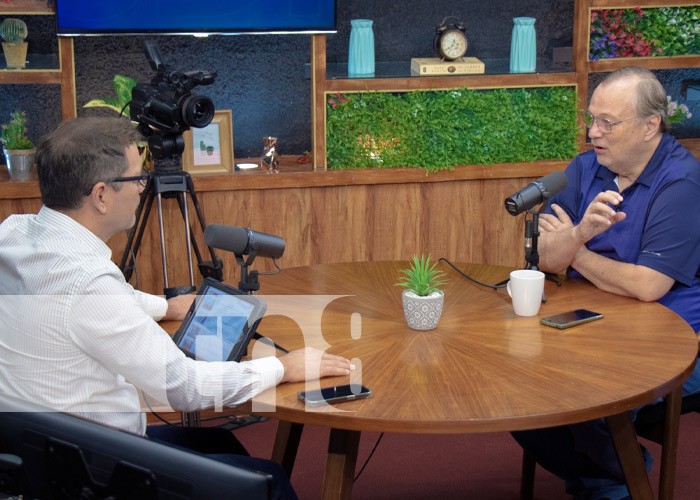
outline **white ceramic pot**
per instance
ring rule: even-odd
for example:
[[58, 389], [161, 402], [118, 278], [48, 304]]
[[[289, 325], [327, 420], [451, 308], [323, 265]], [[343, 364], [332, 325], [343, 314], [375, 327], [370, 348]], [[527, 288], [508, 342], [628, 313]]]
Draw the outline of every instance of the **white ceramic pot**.
[[427, 296], [418, 296], [414, 292], [407, 290], [403, 290], [402, 297], [404, 314], [409, 327], [418, 330], [430, 330], [436, 327], [440, 318], [442, 311], [444, 299], [444, 292], [434, 292]]

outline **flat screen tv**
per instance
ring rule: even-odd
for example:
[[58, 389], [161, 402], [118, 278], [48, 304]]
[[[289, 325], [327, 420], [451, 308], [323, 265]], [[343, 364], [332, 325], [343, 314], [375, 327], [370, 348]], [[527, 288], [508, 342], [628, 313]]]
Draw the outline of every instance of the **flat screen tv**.
[[119, 2], [91, 0], [56, 0], [58, 34], [65, 36], [93, 35], [158, 34], [184, 34], [197, 35], [220, 34], [245, 34], [336, 33], [336, 0], [199, 0], [194, 2], [183, 0], [124, 0]]
[[270, 498], [271, 476], [242, 469], [138, 436], [110, 428], [66, 414], [49, 411], [32, 403], [23, 401], [0, 394], [0, 498], [6, 498], [2, 493], [23, 494], [24, 498], [40, 498], [44, 500], [82, 498], [106, 499], [175, 500], [228, 500], [232, 498], [243, 500], [266, 500]]

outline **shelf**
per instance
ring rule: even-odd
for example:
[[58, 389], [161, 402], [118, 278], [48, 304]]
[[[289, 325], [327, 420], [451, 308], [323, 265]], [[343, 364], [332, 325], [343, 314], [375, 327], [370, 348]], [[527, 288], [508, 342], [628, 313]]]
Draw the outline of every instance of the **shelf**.
[[[373, 78], [359, 78], [349, 77], [347, 71], [347, 63], [326, 63], [326, 76], [327, 80], [367, 80], [387, 78], [412, 78], [417, 79], [434, 78], [434, 75], [428, 76], [422, 76], [412, 75], [410, 69], [411, 61], [402, 61], [398, 62], [375, 62], [375, 72]], [[553, 64], [546, 59], [538, 59], [535, 73], [518, 73], [517, 76], [524, 76], [542, 73], [563, 73], [572, 72], [571, 64]], [[509, 75], [510, 60], [507, 58], [502, 59], [486, 59], [482, 60], [485, 66], [485, 73], [482, 75]], [[441, 75], [449, 78], [482, 76], [478, 74], [461, 74], [459, 75]]]
[[21, 71], [40, 71], [53, 70], [60, 71], [60, 61], [57, 54], [28, 54], [25, 68], [19, 69], [7, 69], [4, 58], [0, 64], [0, 70], [16, 72]]
[[[217, 174], [193, 174], [192, 179], [196, 192], [210, 192], [327, 187], [331, 186], [432, 183], [469, 180], [494, 179], [514, 179], [540, 177], [557, 170], [564, 171], [570, 160], [543, 160], [521, 163], [506, 163], [491, 165], [463, 165], [454, 167], [454, 171], [444, 170], [426, 175], [424, 168], [364, 168], [339, 170], [315, 171], [310, 163], [298, 164], [295, 156], [280, 156], [280, 172], [274, 175], [259, 169], [248, 171]], [[0, 165], [0, 200], [12, 199], [39, 198], [38, 182], [35, 177], [31, 180], [23, 182], [10, 181], [6, 167]], [[700, 160], [700, 139], [683, 139], [678, 141]], [[260, 158], [235, 158], [235, 162], [258, 162]], [[591, 148], [589, 143], [584, 149]]]
[[557, 86], [576, 85], [575, 73], [536, 73], [530, 74], [476, 75], [442, 76], [399, 78], [350, 79], [342, 80], [326, 80], [326, 92], [392, 91], [433, 90], [441, 90], [459, 87], [479, 88], [483, 89], [494, 88], [512, 88], [546, 86]]
[[622, 58], [604, 59], [588, 62], [588, 68], [589, 72], [607, 72], [616, 70], [631, 64], [652, 70], [667, 69], [690, 68], [700, 67], [700, 55], [678, 55], [680, 56], [662, 57], [636, 57]]
[[647, 3], [641, 2], [638, 0], [590, 0], [590, 8], [600, 9], [633, 8], [638, 6], [643, 8], [660, 7], [670, 7], [690, 5], [696, 5], [698, 1], [686, 0], [652, 0]]
[[[77, 117], [75, 82], [73, 38], [61, 36], [58, 40], [58, 54], [28, 54], [26, 67], [21, 69], [7, 69], [4, 58], [0, 64], [0, 84], [37, 84], [41, 85], [52, 84], [61, 85], [61, 115], [64, 120]], [[55, 15], [54, 2], [50, 0], [13, 0], [8, 3], [0, 1], [0, 16], [4, 17], [10, 15]]]
[[[248, 171], [211, 174], [193, 174], [192, 179], [196, 192], [206, 192], [306, 188], [338, 186], [404, 184], [445, 182], [461, 180], [502, 179], [540, 177], [556, 170], [563, 170], [570, 161], [544, 160], [528, 163], [509, 163], [490, 165], [464, 165], [426, 175], [425, 168], [365, 168], [338, 170], [315, 171], [310, 163], [298, 164], [295, 156], [281, 156], [280, 161], [280, 172], [274, 175], [259, 169]], [[0, 165], [0, 200], [8, 199], [39, 198], [38, 181], [34, 178], [30, 181], [20, 182], [10, 180], [6, 167]], [[234, 162], [258, 162], [259, 158], [246, 159], [236, 158]]]
[[0, 15], [9, 15], [7, 14], [20, 15], [24, 14], [31, 15], [52, 15], [55, 13], [52, 4], [53, 3], [46, 0], [12, 0], [8, 3], [4, 2], [0, 3]]
[[25, 68], [19, 69], [9, 69], [5, 67], [4, 58], [0, 67], [0, 84], [61, 84], [62, 77], [61, 72], [59, 56], [55, 54], [31, 54], [27, 56], [27, 63]]
[[576, 85], [575, 75], [569, 65], [560, 65], [556, 70], [550, 63], [548, 67], [544, 61], [538, 61], [537, 72], [531, 73], [508, 73], [509, 59], [484, 60], [486, 72], [481, 74], [425, 76], [412, 76], [410, 72], [410, 62], [385, 62], [375, 64], [375, 76], [371, 78], [347, 78], [347, 63], [334, 63], [326, 65], [326, 73], [325, 88], [326, 92], [401, 91], [424, 90], [438, 90], [459, 87], [482, 88], [514, 88], [536, 86]]

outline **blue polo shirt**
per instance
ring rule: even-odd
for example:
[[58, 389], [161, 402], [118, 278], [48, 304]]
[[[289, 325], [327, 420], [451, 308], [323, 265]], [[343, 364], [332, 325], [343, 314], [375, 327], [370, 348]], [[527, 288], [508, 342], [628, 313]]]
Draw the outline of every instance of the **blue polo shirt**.
[[[700, 162], [669, 134], [665, 134], [647, 166], [638, 179], [621, 193], [623, 200], [620, 210], [626, 213], [626, 218], [590, 240], [586, 245], [588, 249], [611, 259], [646, 266], [673, 278], [676, 282], [668, 293], [658, 301], [680, 315], [698, 332], [700, 327]], [[575, 157], [565, 171], [569, 186], [550, 200], [564, 209], [575, 224], [579, 223], [592, 200], [602, 191], [619, 191], [615, 181], [616, 174], [597, 162], [595, 151], [589, 151]], [[568, 274], [575, 276], [581, 276], [570, 267]], [[546, 211], [552, 213], [550, 206]]]

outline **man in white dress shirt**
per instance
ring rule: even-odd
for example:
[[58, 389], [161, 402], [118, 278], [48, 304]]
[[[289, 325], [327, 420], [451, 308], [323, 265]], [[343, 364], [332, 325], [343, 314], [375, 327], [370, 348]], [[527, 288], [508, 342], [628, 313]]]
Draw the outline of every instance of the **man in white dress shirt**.
[[[0, 226], [0, 319], [0, 393], [26, 399], [55, 410], [72, 413], [97, 422], [142, 435], [146, 434], [146, 419], [140, 408], [137, 387], [148, 395], [179, 410], [192, 411], [243, 402], [278, 383], [349, 374], [353, 367], [347, 359], [310, 348], [294, 351], [286, 355], [241, 362], [210, 363], [186, 358], [156, 321], [163, 319], [182, 319], [194, 297], [190, 295], [167, 299], [135, 291], [124, 279], [118, 267], [111, 260], [111, 249], [105, 244], [114, 234], [132, 227], [145, 181], [135, 140], [139, 137], [129, 120], [106, 118], [79, 118], [61, 123], [40, 145], [37, 152], [38, 176], [43, 205], [37, 215], [11, 215]], [[296, 497], [281, 469], [265, 460], [236, 456], [226, 462], [275, 474], [278, 497]], [[207, 450], [194, 444], [192, 449]], [[178, 444], [190, 444], [178, 439]]]

